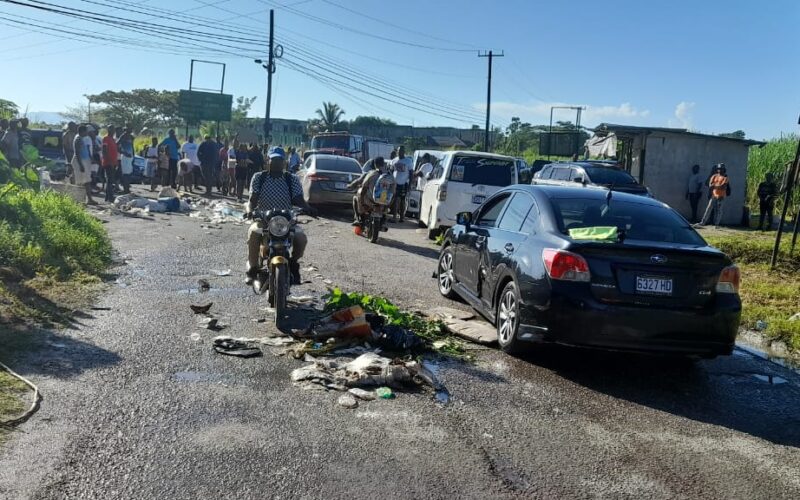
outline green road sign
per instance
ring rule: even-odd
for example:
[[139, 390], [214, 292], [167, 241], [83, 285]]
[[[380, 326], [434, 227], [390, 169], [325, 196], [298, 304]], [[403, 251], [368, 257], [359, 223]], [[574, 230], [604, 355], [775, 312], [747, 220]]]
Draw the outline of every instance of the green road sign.
[[214, 121], [227, 122], [231, 120], [232, 99], [232, 95], [206, 92], [184, 90], [180, 90], [178, 105], [179, 109], [179, 114], [187, 123], [196, 124], [202, 121]]

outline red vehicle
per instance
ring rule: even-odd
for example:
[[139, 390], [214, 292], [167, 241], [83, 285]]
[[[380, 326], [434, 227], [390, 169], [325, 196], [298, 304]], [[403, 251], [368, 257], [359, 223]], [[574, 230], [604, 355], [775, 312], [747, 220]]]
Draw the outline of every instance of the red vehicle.
[[378, 156], [383, 156], [387, 158], [394, 146], [385, 140], [350, 134], [349, 132], [344, 131], [342, 132], [329, 132], [321, 133], [313, 137], [311, 144], [311, 148], [306, 154], [314, 153], [347, 156], [356, 159], [361, 164]]

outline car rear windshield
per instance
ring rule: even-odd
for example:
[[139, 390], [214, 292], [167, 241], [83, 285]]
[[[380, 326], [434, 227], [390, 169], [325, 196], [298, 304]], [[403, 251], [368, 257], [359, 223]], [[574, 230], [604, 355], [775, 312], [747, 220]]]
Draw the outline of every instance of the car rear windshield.
[[450, 180], [456, 182], [461, 182], [476, 185], [501, 186], [507, 186], [513, 183], [514, 160], [510, 160], [494, 158], [488, 158], [473, 156], [456, 156], [453, 160], [453, 164], [450, 173]]
[[584, 167], [592, 183], [596, 184], [613, 185], [637, 184], [637, 181], [628, 173], [615, 168], [593, 167]]
[[319, 170], [362, 174], [362, 169], [356, 160], [342, 157], [337, 159], [327, 158], [318, 158], [316, 162], [316, 169]]
[[705, 241], [684, 219], [673, 210], [667, 207], [616, 199], [612, 199], [555, 198], [551, 199], [559, 230], [567, 235], [570, 229], [587, 227], [616, 226], [623, 235], [625, 240], [632, 240], [705, 246]]
[[312, 141], [312, 149], [334, 149], [348, 151], [350, 150], [349, 143], [349, 136], [323, 136], [321, 137], [314, 137]]

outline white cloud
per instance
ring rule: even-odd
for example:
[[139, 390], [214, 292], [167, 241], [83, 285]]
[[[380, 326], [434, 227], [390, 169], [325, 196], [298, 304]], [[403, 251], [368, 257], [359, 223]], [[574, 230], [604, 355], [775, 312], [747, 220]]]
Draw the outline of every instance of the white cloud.
[[695, 102], [682, 101], [675, 107], [674, 115], [677, 120], [669, 119], [668, 125], [673, 127], [678, 126], [682, 128], [689, 129], [693, 128], [693, 110], [695, 106]]
[[[519, 116], [521, 120], [536, 124], [547, 123], [550, 117], [551, 106], [585, 106], [581, 116], [582, 125], [594, 126], [601, 122], [613, 122], [614, 120], [637, 121], [650, 115], [650, 111], [646, 109], [639, 109], [627, 102], [617, 105], [583, 105], [558, 102], [530, 104], [500, 101], [492, 103], [492, 114], [507, 119], [513, 116]], [[554, 111], [553, 121], [575, 121], [576, 111], [562, 109]], [[485, 113], [485, 104], [476, 104], [472, 107]]]

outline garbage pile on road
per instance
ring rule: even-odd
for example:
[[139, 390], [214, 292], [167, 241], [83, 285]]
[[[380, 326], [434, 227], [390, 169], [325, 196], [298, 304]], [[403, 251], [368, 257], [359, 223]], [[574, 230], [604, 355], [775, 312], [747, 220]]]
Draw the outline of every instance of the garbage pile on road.
[[232, 223], [235, 225], [244, 225], [244, 207], [240, 204], [231, 202], [224, 200], [216, 200], [198, 199], [191, 199], [190, 207], [193, 211], [189, 217], [197, 218], [206, 223], [217, 225], [227, 223]]

